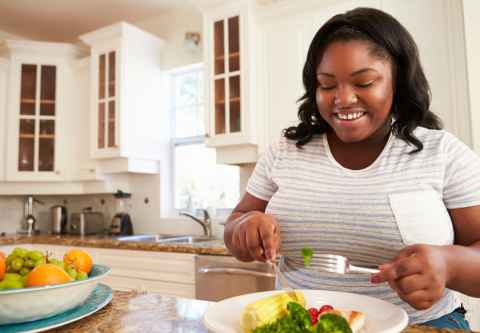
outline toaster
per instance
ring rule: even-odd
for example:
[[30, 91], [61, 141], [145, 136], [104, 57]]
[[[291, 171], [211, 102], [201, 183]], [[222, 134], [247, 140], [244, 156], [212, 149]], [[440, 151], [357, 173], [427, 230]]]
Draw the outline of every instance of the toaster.
[[83, 209], [81, 213], [73, 213], [67, 223], [67, 234], [85, 235], [103, 233], [105, 228], [104, 225], [104, 217], [103, 213], [97, 212], [91, 212], [91, 209]]

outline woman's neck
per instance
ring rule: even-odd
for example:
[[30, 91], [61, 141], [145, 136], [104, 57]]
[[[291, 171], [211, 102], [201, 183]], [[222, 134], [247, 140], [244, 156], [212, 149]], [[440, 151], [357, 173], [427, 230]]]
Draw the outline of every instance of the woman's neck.
[[327, 138], [331, 153], [337, 162], [345, 168], [353, 170], [359, 170], [364, 169], [373, 164], [380, 155], [385, 147], [390, 137], [391, 125], [390, 121], [387, 121], [385, 127], [384, 125], [367, 138], [358, 142], [344, 142], [336, 135], [335, 131], [331, 130], [327, 133]]

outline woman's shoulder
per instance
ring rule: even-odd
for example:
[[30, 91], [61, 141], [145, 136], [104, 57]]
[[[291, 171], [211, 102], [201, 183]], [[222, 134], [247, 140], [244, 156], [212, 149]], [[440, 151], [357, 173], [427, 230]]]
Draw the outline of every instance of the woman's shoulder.
[[285, 151], [290, 151], [288, 152], [296, 151], [304, 153], [312, 149], [316, 150], [320, 146], [324, 147], [323, 138], [323, 134], [314, 134], [312, 138], [308, 143], [301, 146], [301, 148], [296, 146], [297, 140], [289, 139], [283, 136], [278, 137], [270, 146], [269, 148], [272, 152]]
[[450, 151], [453, 147], [469, 149], [462, 141], [457, 138], [451, 133], [445, 130], [440, 130], [430, 129], [422, 127], [418, 127], [413, 131], [413, 135], [421, 141], [423, 145], [423, 150], [426, 154], [429, 151], [442, 149], [446, 153]]

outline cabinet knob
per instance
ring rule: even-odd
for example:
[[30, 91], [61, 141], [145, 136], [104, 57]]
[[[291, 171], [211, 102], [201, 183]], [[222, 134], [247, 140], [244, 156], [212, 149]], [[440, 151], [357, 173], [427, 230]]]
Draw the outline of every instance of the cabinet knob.
[[60, 171], [56, 170], [58, 171], [55, 171], [56, 174], [60, 174]]
[[205, 138], [210, 138], [210, 134], [208, 133], [206, 133], [205, 136]]
[[91, 173], [95, 172], [95, 169], [91, 169], [89, 170]]

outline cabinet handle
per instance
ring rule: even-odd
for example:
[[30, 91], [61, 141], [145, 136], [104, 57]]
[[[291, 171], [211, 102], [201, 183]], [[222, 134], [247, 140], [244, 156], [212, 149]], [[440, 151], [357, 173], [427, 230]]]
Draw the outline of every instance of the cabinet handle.
[[56, 170], [58, 171], [55, 171], [56, 174], [60, 174], [60, 171]]
[[89, 170], [91, 173], [95, 172], [95, 169], [91, 169]]
[[276, 274], [260, 272], [258, 271], [247, 270], [243, 269], [227, 268], [203, 268], [198, 270], [198, 273], [207, 274], [221, 274], [240, 275], [257, 277], [270, 278], [275, 278]]
[[208, 133], [206, 133], [205, 136], [206, 138], [210, 138], [210, 134]]

